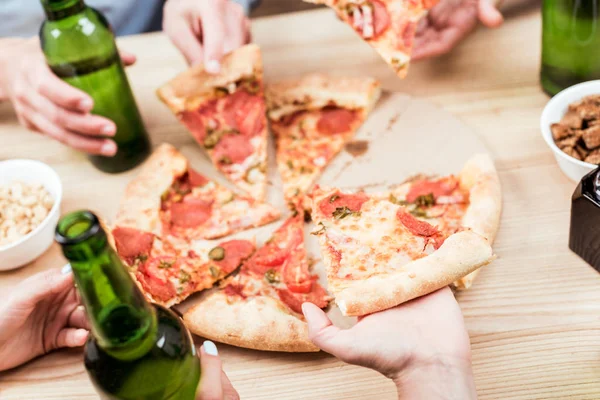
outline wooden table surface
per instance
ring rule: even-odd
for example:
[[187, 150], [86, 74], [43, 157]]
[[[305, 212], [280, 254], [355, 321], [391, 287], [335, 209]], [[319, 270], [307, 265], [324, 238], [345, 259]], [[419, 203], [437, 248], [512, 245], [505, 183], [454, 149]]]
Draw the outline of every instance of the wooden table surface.
[[[524, 10], [509, 17], [504, 27], [495, 31], [480, 29], [450, 56], [415, 65], [406, 81], [398, 81], [373, 51], [325, 9], [260, 19], [254, 23], [254, 38], [263, 48], [267, 79], [295, 76], [306, 72], [332, 70], [338, 73], [376, 76], [386, 89], [402, 91], [430, 100], [464, 120], [490, 149], [497, 165], [504, 189], [504, 211], [495, 249], [500, 258], [482, 272], [472, 290], [458, 295], [472, 341], [475, 378], [480, 399], [600, 399], [600, 276], [567, 248], [571, 191], [576, 187], [560, 171], [542, 139], [538, 127], [540, 113], [548, 99], [538, 85], [540, 18], [538, 10]], [[220, 346], [225, 368], [243, 399], [395, 399], [394, 385], [373, 371], [344, 364], [325, 354], [296, 355], [272, 354]], [[84, 207], [94, 209], [106, 216], [113, 216], [124, 187], [135, 172], [116, 176], [105, 175], [91, 168], [84, 157], [52, 141], [21, 129], [7, 105], [0, 107], [0, 159], [27, 157], [39, 159], [53, 166], [61, 176], [65, 191], [63, 211]], [[139, 62], [129, 72], [142, 112], [155, 143], [168, 141], [180, 147], [195, 146], [190, 136], [153, 94], [157, 86], [185, 67], [181, 58], [162, 33], [121, 39], [121, 47], [137, 54]], [[0, 399], [97, 399], [83, 368], [80, 350], [56, 352], [0, 376]], [[60, 267], [65, 263], [55, 246], [34, 264], [13, 272], [0, 273], [0, 295], [4, 298], [13, 286], [23, 278], [44, 269]]]

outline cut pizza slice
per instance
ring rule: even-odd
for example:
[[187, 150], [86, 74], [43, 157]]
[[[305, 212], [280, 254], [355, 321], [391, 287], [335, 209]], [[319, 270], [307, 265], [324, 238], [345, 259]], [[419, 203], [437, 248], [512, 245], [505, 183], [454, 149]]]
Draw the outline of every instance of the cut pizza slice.
[[220, 73], [216, 75], [207, 73], [203, 65], [195, 66], [179, 75], [158, 90], [158, 95], [188, 129], [200, 145], [206, 150], [214, 165], [230, 180], [237, 186], [258, 200], [264, 200], [266, 195], [267, 175], [267, 130], [263, 84], [262, 60], [259, 47], [255, 45], [246, 45], [223, 57]]
[[418, 22], [426, 15], [427, 11], [437, 4], [439, 0], [303, 0], [310, 3], [324, 4], [335, 10], [340, 19], [344, 21], [354, 29], [365, 41], [371, 45], [394, 70], [400, 78], [405, 78], [409, 65]]
[[313, 233], [319, 237], [322, 253], [327, 270], [329, 288], [344, 315], [362, 315], [387, 309], [455, 282], [456, 286], [466, 288], [472, 283], [475, 271], [495, 259], [490, 245], [498, 228], [501, 209], [501, 193], [499, 180], [491, 159], [482, 154], [470, 160], [458, 177], [451, 176], [440, 178], [418, 178], [402, 185], [387, 193], [346, 193], [336, 189], [316, 188], [313, 193], [312, 219], [318, 226]]
[[116, 226], [127, 228], [134, 228], [144, 232], [150, 232], [168, 242], [173, 246], [187, 246], [190, 241], [201, 239], [217, 239], [239, 231], [264, 225], [279, 219], [280, 213], [274, 206], [258, 201], [248, 196], [239, 195], [209, 179], [190, 168], [187, 159], [172, 146], [167, 144], [161, 144], [155, 151], [142, 168], [138, 176], [127, 185], [116, 220]]
[[238, 274], [224, 281], [219, 290], [209, 295], [184, 314], [184, 320], [191, 331], [206, 338], [237, 346], [268, 351], [301, 352], [320, 351], [309, 339], [307, 327], [302, 314], [301, 305], [305, 302], [312, 302], [322, 309], [327, 306], [330, 299], [325, 290], [317, 281], [317, 276], [312, 274], [304, 245], [303, 212], [295, 212], [273, 235], [270, 240], [242, 265]]
[[276, 141], [277, 165], [282, 178], [285, 198], [289, 200], [306, 192], [329, 163], [344, 147], [363, 123], [380, 96], [380, 84], [372, 78], [343, 78], [315, 74], [298, 79], [268, 85], [267, 92], [268, 115]]
[[194, 293], [210, 288], [217, 282], [224, 278], [238, 268], [243, 261], [251, 256], [255, 249], [254, 242], [246, 240], [232, 240], [210, 245], [209, 249], [206, 242], [192, 243], [187, 250], [176, 249], [153, 233], [141, 231], [135, 228], [117, 226], [111, 232], [111, 238], [119, 256], [129, 268], [132, 276], [148, 300], [166, 307], [170, 307], [181, 302]]

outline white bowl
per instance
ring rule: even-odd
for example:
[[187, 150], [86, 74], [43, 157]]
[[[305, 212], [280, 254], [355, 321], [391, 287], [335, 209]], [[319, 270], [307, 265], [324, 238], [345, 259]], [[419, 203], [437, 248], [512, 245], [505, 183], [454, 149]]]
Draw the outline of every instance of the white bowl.
[[569, 104], [573, 103], [589, 95], [600, 94], [600, 80], [595, 80], [578, 84], [570, 87], [562, 91], [556, 95], [548, 102], [543, 111], [541, 116], [540, 125], [543, 138], [552, 150], [559, 166], [564, 173], [573, 181], [580, 182], [581, 178], [598, 167], [597, 165], [578, 160], [561, 151], [555, 143], [551, 131], [550, 126], [554, 123], [559, 122], [567, 111]]
[[6, 185], [15, 181], [19, 181], [32, 184], [37, 183], [42, 184], [52, 197], [54, 201], [53, 206], [45, 220], [30, 233], [16, 241], [0, 247], [0, 270], [8, 270], [20, 267], [31, 262], [40, 256], [49, 248], [53, 241], [55, 228], [59, 218], [62, 195], [62, 185], [58, 174], [49, 166], [39, 161], [22, 159], [16, 159], [0, 162], [0, 185]]

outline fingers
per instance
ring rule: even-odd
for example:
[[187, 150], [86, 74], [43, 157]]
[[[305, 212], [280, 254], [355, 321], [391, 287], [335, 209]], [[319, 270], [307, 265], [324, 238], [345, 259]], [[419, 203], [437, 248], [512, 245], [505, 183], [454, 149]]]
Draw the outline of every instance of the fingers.
[[478, 15], [479, 19], [486, 27], [493, 28], [499, 27], [503, 22], [503, 16], [497, 8], [498, 0], [479, 0], [478, 9]]
[[233, 386], [231, 382], [227, 376], [224, 371], [222, 371], [221, 376], [221, 382], [223, 390], [223, 399], [226, 400], [240, 400], [240, 396], [239, 395]]
[[91, 329], [89, 322], [86, 315], [84, 307], [80, 305], [75, 307], [69, 316], [67, 324], [71, 327], [76, 328], [85, 329], [87, 330]]
[[106, 139], [93, 138], [88, 136], [84, 136], [67, 130], [55, 124], [42, 115], [31, 109], [25, 109], [25, 117], [34, 128], [34, 130], [41, 132], [58, 141], [68, 146], [87, 153], [108, 156], [113, 156], [117, 151], [117, 146], [112, 140]]
[[215, 344], [210, 341], [205, 341], [202, 346], [200, 352], [202, 375], [199, 400], [223, 400], [223, 389], [221, 381], [222, 367], [221, 361], [218, 355], [218, 351]]
[[58, 106], [64, 108], [85, 113], [91, 112], [93, 105], [93, 100], [89, 95], [59, 79], [46, 65], [41, 64], [32, 76], [30, 83], [33, 89], [37, 91], [40, 95], [47, 98]]
[[89, 333], [87, 330], [83, 329], [67, 328], [63, 328], [58, 334], [56, 340], [56, 348], [73, 347], [80, 347], [84, 345], [88, 337]]
[[226, 54], [240, 47], [248, 42], [250, 38], [249, 31], [249, 22], [244, 13], [242, 6], [236, 3], [231, 3], [231, 4], [226, 14], [227, 35], [225, 41], [223, 53]]
[[24, 101], [35, 111], [42, 115], [52, 123], [58, 127], [85, 135], [96, 136], [114, 136], [116, 133], [116, 126], [114, 122], [106, 118], [100, 116], [75, 112], [59, 107], [53, 103], [51, 96], [47, 98], [34, 93]]
[[314, 344], [323, 350], [343, 360], [347, 360], [349, 351], [353, 345], [349, 331], [341, 329], [335, 326], [323, 311], [315, 305], [311, 303], [304, 303], [302, 306], [303, 313], [308, 323], [309, 337]]
[[184, 56], [190, 65], [195, 65], [203, 63], [203, 51], [200, 40], [192, 29], [185, 21], [181, 20], [181, 22], [174, 26], [170, 24], [165, 24], [165, 30], [173, 43]]
[[11, 307], [23, 310], [29, 310], [34, 308], [37, 303], [49, 296], [55, 295], [66, 294], [73, 286], [73, 274], [62, 274], [59, 269], [52, 269], [37, 274], [30, 277], [19, 284], [17, 288], [13, 291], [10, 299]]
[[136, 56], [133, 54], [123, 50], [120, 50], [119, 53], [124, 66], [129, 66], [134, 64], [137, 60]]
[[203, 2], [202, 34], [204, 49], [204, 62], [206, 71], [215, 74], [219, 72], [221, 67], [220, 62], [224, 54], [224, 46], [226, 34], [226, 10], [227, 0], [214, 0], [211, 2]]

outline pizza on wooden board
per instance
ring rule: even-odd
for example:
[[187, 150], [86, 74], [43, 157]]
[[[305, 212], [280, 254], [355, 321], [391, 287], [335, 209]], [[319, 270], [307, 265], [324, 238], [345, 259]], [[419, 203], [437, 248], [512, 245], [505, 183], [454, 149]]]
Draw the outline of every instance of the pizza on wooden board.
[[282, 178], [285, 198], [290, 200], [306, 192], [329, 163], [344, 147], [363, 123], [380, 96], [380, 84], [372, 78], [347, 78], [314, 74], [299, 79], [279, 82], [267, 86], [267, 99], [268, 115], [275, 138], [278, 169]]
[[335, 10], [340, 19], [344, 21], [349, 25], [368, 43], [373, 47], [401, 78], [406, 76], [409, 65], [418, 22], [426, 15], [427, 11], [437, 4], [438, 0], [303, 0], [310, 3], [324, 4]]
[[303, 211], [297, 211], [276, 230], [269, 241], [253, 255], [243, 263], [238, 273], [222, 282], [219, 290], [210, 294], [199, 303], [184, 313], [184, 320], [191, 331], [200, 336], [228, 344], [259, 350], [293, 352], [320, 351], [309, 339], [307, 327], [302, 314], [301, 305], [305, 302], [312, 302], [322, 309], [329, 304], [330, 298], [323, 287], [317, 281], [317, 276], [312, 274], [304, 243]]
[[453, 283], [460, 288], [470, 287], [477, 269], [489, 263], [495, 258], [490, 244], [494, 239], [499, 223], [501, 208], [501, 188], [493, 163], [487, 155], [478, 155], [469, 160], [460, 175], [438, 178], [424, 177], [416, 178], [386, 193], [346, 193], [337, 189], [315, 188], [312, 194], [313, 203], [312, 218], [318, 228], [312, 233], [318, 235], [327, 272], [329, 289], [343, 314], [355, 316], [368, 314], [390, 308]]
[[246, 45], [223, 57], [220, 74], [214, 75], [206, 72], [203, 65], [195, 66], [179, 75], [158, 90], [158, 95], [188, 129], [200, 145], [206, 150], [214, 165], [230, 180], [237, 186], [258, 200], [264, 200], [266, 195], [267, 175], [267, 128], [263, 84], [263, 68], [259, 47], [255, 45]]

